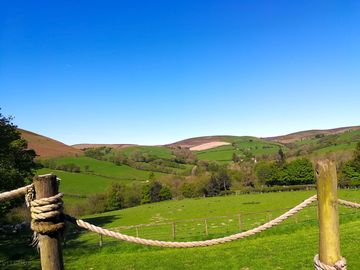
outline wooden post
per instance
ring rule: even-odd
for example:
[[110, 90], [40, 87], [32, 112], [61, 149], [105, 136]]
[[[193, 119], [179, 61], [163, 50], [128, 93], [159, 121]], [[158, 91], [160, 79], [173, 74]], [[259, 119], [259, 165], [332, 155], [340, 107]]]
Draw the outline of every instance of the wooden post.
[[174, 240], [176, 236], [176, 224], [174, 221], [172, 224], [172, 234]]
[[103, 235], [101, 234], [99, 234], [99, 246], [102, 247], [103, 245]]
[[138, 229], [139, 226], [134, 227], [136, 228], [136, 237], [139, 237], [139, 227]]
[[317, 173], [317, 184], [318, 206], [319, 230], [319, 260], [328, 265], [333, 265], [341, 259], [340, 250], [339, 227], [338, 202], [337, 201], [337, 177], [335, 164], [328, 160], [327, 160], [317, 162], [316, 175]]
[[208, 228], [207, 219], [204, 220], [205, 228], [205, 233], [207, 237], [208, 235]]
[[[56, 232], [38, 235], [40, 252], [41, 266], [43, 270], [62, 270], [64, 269], [62, 253], [60, 232], [56, 230]], [[50, 174], [35, 177], [33, 182], [34, 184], [36, 195], [36, 199], [46, 198], [58, 194], [58, 184], [56, 175]], [[46, 220], [47, 223], [54, 224], [60, 220], [52, 219]]]
[[238, 223], [239, 227], [239, 231], [241, 232], [242, 231], [242, 227], [241, 214], [238, 214], [238, 221], [239, 225]]

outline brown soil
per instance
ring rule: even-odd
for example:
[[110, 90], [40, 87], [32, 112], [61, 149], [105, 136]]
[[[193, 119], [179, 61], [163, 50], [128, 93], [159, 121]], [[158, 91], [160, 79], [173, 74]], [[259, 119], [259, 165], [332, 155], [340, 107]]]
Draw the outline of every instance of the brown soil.
[[195, 146], [190, 148], [191, 151], [197, 151], [206, 150], [214, 148], [225, 145], [229, 145], [231, 143], [225, 142], [209, 142], [211, 143], [206, 143]]
[[22, 138], [28, 142], [28, 148], [35, 150], [36, 154], [41, 157], [52, 157], [73, 156], [81, 155], [84, 153], [80, 150], [72, 147], [61, 142], [55, 140], [35, 133], [20, 129], [17, 129], [20, 131]]

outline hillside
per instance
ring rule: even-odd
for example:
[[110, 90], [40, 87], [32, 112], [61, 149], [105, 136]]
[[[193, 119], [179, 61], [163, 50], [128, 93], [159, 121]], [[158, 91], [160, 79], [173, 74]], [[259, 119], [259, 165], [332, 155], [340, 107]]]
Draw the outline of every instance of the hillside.
[[210, 136], [196, 137], [183, 140], [169, 144], [168, 144], [164, 146], [173, 147], [181, 147], [190, 148], [204, 144], [214, 142], [227, 142], [231, 143], [235, 140], [241, 137], [236, 136], [222, 135], [221, 135], [218, 135], [214, 136]]
[[285, 135], [278, 136], [272, 137], [268, 137], [262, 138], [270, 141], [274, 141], [285, 144], [304, 140], [309, 139], [318, 135], [331, 135], [343, 133], [349, 131], [353, 131], [360, 130], [360, 126], [354, 126], [350, 127], [344, 127], [331, 129], [323, 130], [309, 130], [292, 133]]
[[22, 138], [28, 142], [28, 149], [35, 149], [36, 154], [42, 158], [57, 157], [74, 156], [78, 156], [83, 154], [83, 152], [70, 146], [56, 140], [28, 131], [21, 129], [17, 129], [20, 131]]
[[81, 150], [89, 148], [107, 147], [112, 148], [125, 148], [133, 146], [137, 146], [133, 144], [95, 144], [87, 143], [89, 144], [83, 143], [81, 144], [75, 144], [70, 146], [73, 147], [73, 148]]

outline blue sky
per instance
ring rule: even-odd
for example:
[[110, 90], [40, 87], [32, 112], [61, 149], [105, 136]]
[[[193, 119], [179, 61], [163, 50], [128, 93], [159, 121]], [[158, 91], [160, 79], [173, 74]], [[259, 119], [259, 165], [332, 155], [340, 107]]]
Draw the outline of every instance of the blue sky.
[[2, 1], [0, 11], [0, 106], [4, 115], [15, 115], [15, 122], [18, 126], [68, 143], [120, 143], [161, 144], [195, 136], [221, 134], [267, 136], [278, 135], [306, 129], [321, 129], [360, 124], [360, 1], [352, 1], [133, 1], [15, 1]]

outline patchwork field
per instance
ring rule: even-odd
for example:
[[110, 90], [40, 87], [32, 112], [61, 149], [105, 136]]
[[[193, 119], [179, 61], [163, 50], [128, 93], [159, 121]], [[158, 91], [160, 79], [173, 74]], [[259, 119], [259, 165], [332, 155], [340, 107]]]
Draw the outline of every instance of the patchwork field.
[[244, 158], [247, 153], [251, 155], [251, 156], [276, 154], [281, 147], [285, 152], [287, 149], [287, 147], [274, 142], [267, 141], [253, 137], [239, 137], [233, 140], [231, 145], [220, 146], [215, 148], [210, 149], [201, 151], [196, 151], [197, 156], [200, 160], [223, 161], [231, 161], [234, 153]]
[[[302, 212], [286, 221], [280, 225], [267, 231], [248, 238], [212, 247], [185, 249], [155, 248], [131, 244], [105, 237], [103, 239], [103, 247], [99, 247], [99, 236], [92, 233], [68, 234], [64, 255], [66, 269], [211, 269], [312, 269], [312, 260], [317, 251], [318, 231], [315, 207], [309, 207]], [[285, 211], [285, 209], [294, 206], [315, 193], [315, 191], [302, 191], [300, 192], [288, 192], [193, 199], [157, 203], [86, 217], [88, 221], [104, 227], [111, 228], [127, 225], [148, 224], [158, 224], [149, 227], [148, 232], [145, 226], [139, 226], [139, 236], [153, 239], [172, 240], [172, 227], [168, 223], [176, 222], [177, 234], [175, 240], [180, 241], [187, 241], [205, 239], [228, 235], [239, 231], [236, 215], [241, 214], [243, 230], [257, 226]], [[359, 228], [360, 224], [360, 212], [355, 209], [350, 209], [340, 206], [340, 221], [342, 253], [346, 258], [351, 269], [360, 269], [360, 262], [358, 258], [358, 244], [360, 240]], [[3, 261], [5, 255], [14, 258], [25, 258], [31, 262], [26, 269], [35, 269], [39, 266], [38, 255], [34, 249], [25, 248], [26, 239], [19, 238], [11, 244], [11, 252], [3, 252], [9, 242], [1, 241], [0, 251]], [[339, 198], [360, 202], [360, 190], [339, 190]], [[209, 236], [205, 236], [203, 218], [208, 218]], [[135, 229], [120, 229], [122, 232], [135, 235]]]

